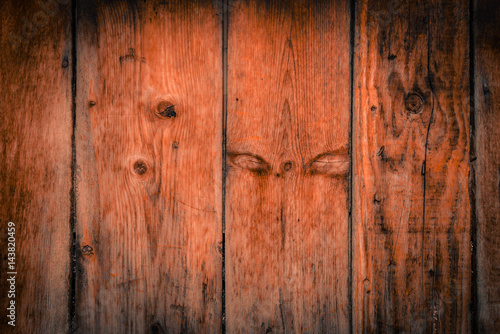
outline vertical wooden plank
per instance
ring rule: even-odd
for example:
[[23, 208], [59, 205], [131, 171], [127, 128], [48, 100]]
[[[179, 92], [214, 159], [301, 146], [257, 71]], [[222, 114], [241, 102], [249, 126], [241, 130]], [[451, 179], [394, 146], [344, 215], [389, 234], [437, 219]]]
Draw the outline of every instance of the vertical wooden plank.
[[477, 276], [479, 333], [492, 333], [500, 329], [500, 261], [498, 257], [498, 248], [500, 244], [500, 84], [500, 44], [500, 5], [499, 1], [477, 0], [475, 4], [474, 27], [474, 51], [475, 121], [476, 125], [475, 130], [475, 164], [476, 196], [476, 204], [478, 228], [477, 233]]
[[280, 2], [248, 1], [230, 2], [228, 52], [228, 97], [227, 134], [228, 170], [226, 194], [226, 315], [228, 332], [348, 332], [348, 187], [349, 156], [348, 151], [349, 127], [349, 1], [317, 2], [284, 1]]
[[77, 332], [95, 332], [126, 333], [147, 332], [219, 332], [221, 327], [221, 309], [222, 265], [219, 244], [221, 240], [222, 116], [222, 43], [220, 19], [212, 1], [114, 1], [109, 3], [82, 0], [78, 2], [78, 47], [77, 162], [79, 166], [78, 219], [79, 273], [77, 284]]
[[354, 114], [354, 193], [353, 250], [354, 278], [353, 276], [354, 332], [433, 332], [446, 333], [467, 332], [471, 329], [468, 316], [470, 296], [470, 210], [468, 188], [469, 162], [469, 57], [468, 1], [380, 1], [362, 0], [357, 3]]
[[[0, 64], [0, 80], [2, 84], [0, 99], [2, 110], [0, 114], [0, 209], [1, 231], [0, 248], [2, 256], [0, 291], [0, 333], [66, 333], [68, 328], [70, 257], [70, 205], [72, 149], [72, 109], [70, 52], [71, 48], [71, 5], [69, 1], [50, 2], [24, 1], [0, 1], [0, 25], [1, 43]], [[15, 251], [14, 268], [10, 267], [8, 249], [8, 222], [15, 223]], [[9, 324], [13, 319], [7, 317], [11, 301], [15, 302], [15, 328]], [[15, 276], [15, 296], [11, 296], [11, 286], [8, 280]], [[14, 276], [7, 272], [18, 272]]]

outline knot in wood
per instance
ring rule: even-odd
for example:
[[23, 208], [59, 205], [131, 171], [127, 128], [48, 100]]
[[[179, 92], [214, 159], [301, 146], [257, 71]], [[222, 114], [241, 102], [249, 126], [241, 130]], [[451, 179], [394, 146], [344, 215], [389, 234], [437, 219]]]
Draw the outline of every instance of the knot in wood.
[[423, 99], [419, 94], [415, 93], [411, 93], [406, 97], [405, 104], [405, 109], [410, 113], [415, 114], [419, 113], [423, 109], [423, 105], [424, 103]]
[[176, 117], [177, 115], [175, 109], [175, 105], [172, 103], [167, 101], [163, 101], [158, 104], [158, 105], [155, 112], [159, 117], [164, 118], [169, 118]]
[[151, 332], [152, 333], [159, 333], [163, 332], [161, 325], [157, 322], [155, 323], [150, 326]]
[[289, 171], [293, 166], [292, 162], [290, 161], [286, 161], [284, 164], [284, 169], [285, 171]]
[[93, 248], [91, 246], [87, 245], [86, 245], [81, 248], [81, 251], [84, 256], [85, 255], [92, 255], [93, 253]]
[[145, 174], [147, 170], [147, 166], [145, 162], [141, 160], [139, 160], [134, 163], [133, 168], [134, 173], [141, 175]]

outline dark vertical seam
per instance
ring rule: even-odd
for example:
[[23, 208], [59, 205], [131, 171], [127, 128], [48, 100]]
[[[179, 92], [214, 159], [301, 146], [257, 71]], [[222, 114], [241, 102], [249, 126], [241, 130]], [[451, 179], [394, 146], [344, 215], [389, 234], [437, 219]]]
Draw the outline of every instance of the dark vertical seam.
[[[425, 238], [426, 216], [426, 199], [427, 177], [426, 168], [427, 170], [427, 158], [429, 135], [434, 116], [435, 106], [434, 107], [435, 99], [435, 90], [433, 84], [433, 78], [431, 72], [431, 64], [430, 66], [431, 58], [431, 7], [428, 10], [427, 35], [427, 76], [430, 92], [431, 90], [431, 113], [426, 135], [424, 149], [424, 159], [421, 171], [423, 178], [423, 201], [422, 224], [422, 255], [421, 264], [422, 284], [424, 284], [425, 248]], [[431, 310], [431, 322], [433, 326], [433, 332], [435, 332], [434, 323], [434, 303], [435, 297], [434, 293], [435, 281], [435, 276], [434, 274], [431, 289], [431, 300], [430, 304]], [[422, 286], [422, 291], [425, 291], [424, 286]]]
[[471, 215], [470, 230], [471, 256], [471, 276], [470, 289], [471, 299], [469, 308], [471, 316], [471, 333], [478, 333], [477, 300], [478, 297], [477, 292], [477, 229], [478, 224], [476, 212], [476, 180], [474, 164], [472, 163], [476, 157], [476, 143], [475, 134], [476, 130], [475, 125], [475, 102], [474, 98], [475, 94], [475, 62], [474, 15], [474, 0], [469, 0], [469, 59], [470, 101], [470, 129], [469, 174], [469, 195]]
[[349, 313], [348, 317], [349, 323], [349, 333], [353, 333], [353, 234], [353, 219], [352, 215], [353, 207], [353, 154], [354, 147], [353, 144], [354, 120], [353, 122], [354, 108], [354, 77], [355, 33], [355, 0], [350, 0], [350, 57], [349, 62], [350, 70], [350, 83], [349, 92], [350, 96], [349, 125], [349, 171], [348, 212], [349, 213], [348, 220], [348, 265], [349, 269], [348, 280], [348, 301]]
[[76, 248], [76, 179], [77, 175], [76, 146], [76, 138], [75, 134], [76, 128], [76, 93], [77, 69], [76, 32], [77, 26], [76, 22], [77, 18], [76, 11], [76, 0], [73, 0], [71, 6], [71, 40], [72, 76], [71, 81], [72, 103], [71, 109], [72, 111], [72, 130], [71, 141], [72, 153], [71, 174], [70, 207], [70, 222], [69, 220], [71, 237], [70, 256], [70, 269], [69, 314], [69, 329], [70, 333], [75, 333], [76, 321], [76, 269], [77, 265]]
[[226, 222], [225, 217], [226, 185], [227, 165], [226, 161], [227, 139], [227, 88], [228, 56], [228, 4], [228, 0], [224, 0], [223, 3], [222, 30], [222, 59], [223, 81], [223, 99], [222, 104], [223, 108], [222, 113], [222, 190], [222, 297], [221, 332], [226, 334], [226, 301], [225, 294], [226, 290], [225, 273], [225, 253], [226, 249], [225, 244], [225, 240]]

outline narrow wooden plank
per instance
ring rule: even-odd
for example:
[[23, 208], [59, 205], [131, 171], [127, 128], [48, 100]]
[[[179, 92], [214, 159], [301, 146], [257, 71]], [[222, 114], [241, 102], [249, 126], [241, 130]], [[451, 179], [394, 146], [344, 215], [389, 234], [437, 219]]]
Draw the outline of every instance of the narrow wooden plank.
[[135, 333], [140, 332], [220, 332], [221, 314], [222, 263], [219, 249], [221, 238], [222, 118], [222, 30], [217, 8], [212, 1], [116, 1], [110, 2], [78, 1], [77, 156], [79, 175], [77, 216], [78, 220], [79, 274], [77, 284], [77, 332]]
[[[48, 5], [44, 2], [7, 0], [0, 2], [0, 32], [1, 36], [0, 69], [0, 80], [2, 87], [0, 97], [2, 108], [0, 115], [0, 211], [1, 231], [0, 248], [2, 256], [0, 291], [0, 333], [67, 333], [69, 316], [70, 236], [70, 203], [72, 151], [71, 41], [71, 6], [68, 0]], [[15, 258], [13, 268], [9, 268], [8, 239], [8, 222], [15, 223]], [[11, 326], [7, 308], [11, 301], [15, 302], [15, 327]], [[10, 277], [15, 276], [15, 296], [10, 295]], [[18, 272], [12, 276], [7, 272]]]
[[348, 231], [349, 47], [349, 1], [319, 2], [283, 1], [279, 2], [249, 1], [230, 2], [228, 53], [228, 99], [227, 132], [228, 169], [226, 199], [226, 315], [228, 332], [348, 332]]
[[475, 0], [474, 17], [474, 71], [475, 93], [474, 97], [475, 113], [475, 155], [477, 159], [474, 163], [476, 179], [476, 205], [478, 226], [477, 233], [477, 254], [478, 324], [480, 333], [494, 333], [500, 328], [500, 260], [498, 256], [498, 251], [500, 243], [500, 81], [500, 20], [500, 5], [499, 1]]
[[356, 36], [354, 118], [354, 163], [353, 278], [354, 332], [427, 332], [448, 333], [467, 332], [471, 329], [468, 314], [470, 297], [470, 210], [468, 187], [469, 177], [469, 57], [468, 1], [441, 0], [431, 1], [380, 1], [362, 0], [356, 4]]

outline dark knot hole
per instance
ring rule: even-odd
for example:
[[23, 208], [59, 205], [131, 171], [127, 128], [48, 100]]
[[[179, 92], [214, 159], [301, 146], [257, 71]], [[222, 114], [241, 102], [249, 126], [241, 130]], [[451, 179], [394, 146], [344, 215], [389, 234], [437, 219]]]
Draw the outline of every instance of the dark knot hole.
[[133, 169], [136, 174], [141, 175], [145, 174], [147, 171], [147, 167], [145, 162], [140, 160], [138, 161], [136, 161], [133, 166]]
[[158, 105], [156, 109], [156, 114], [161, 117], [164, 118], [170, 118], [178, 116], [175, 110], [175, 105], [172, 103], [167, 101], [163, 101], [158, 104]]

